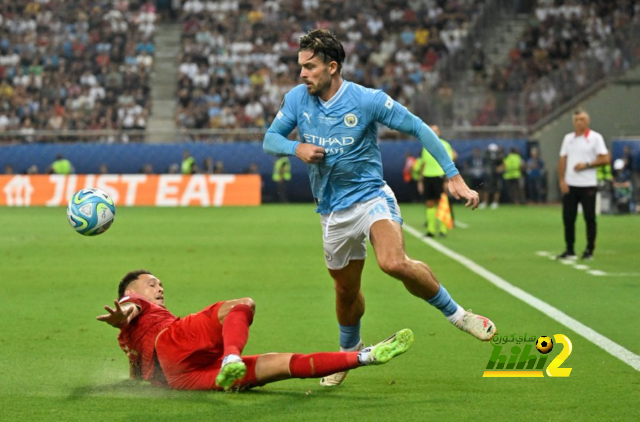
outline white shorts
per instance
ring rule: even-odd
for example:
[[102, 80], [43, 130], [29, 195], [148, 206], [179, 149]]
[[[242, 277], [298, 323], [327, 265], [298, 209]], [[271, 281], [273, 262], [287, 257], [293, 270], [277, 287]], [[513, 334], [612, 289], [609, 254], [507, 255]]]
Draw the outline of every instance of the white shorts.
[[366, 241], [369, 237], [371, 226], [378, 220], [392, 220], [402, 225], [403, 221], [397, 201], [393, 191], [386, 185], [380, 189], [378, 196], [367, 201], [355, 204], [347, 209], [321, 215], [321, 222], [323, 230], [323, 242], [326, 266], [330, 269], [335, 270], [341, 269], [347, 266], [350, 260], [364, 260], [367, 255]]

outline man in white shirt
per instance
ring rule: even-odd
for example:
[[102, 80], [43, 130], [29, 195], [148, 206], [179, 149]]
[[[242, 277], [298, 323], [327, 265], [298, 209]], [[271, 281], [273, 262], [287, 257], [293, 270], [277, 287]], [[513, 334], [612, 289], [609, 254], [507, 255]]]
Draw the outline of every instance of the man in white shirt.
[[577, 109], [573, 115], [573, 124], [575, 131], [568, 134], [563, 139], [558, 166], [559, 185], [563, 198], [563, 218], [566, 249], [557, 259], [577, 259], [574, 251], [575, 235], [575, 221], [577, 216], [578, 204], [582, 204], [587, 234], [587, 246], [582, 256], [584, 260], [592, 259], [595, 247], [596, 233], [596, 203], [597, 181], [596, 167], [608, 164], [611, 160], [602, 135], [589, 128], [590, 118], [585, 110]]

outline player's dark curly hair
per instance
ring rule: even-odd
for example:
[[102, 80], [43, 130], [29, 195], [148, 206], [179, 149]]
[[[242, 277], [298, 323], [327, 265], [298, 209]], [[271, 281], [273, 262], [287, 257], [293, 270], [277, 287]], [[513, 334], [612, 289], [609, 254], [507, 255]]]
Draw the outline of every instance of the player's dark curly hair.
[[131, 271], [125, 275], [119, 283], [118, 290], [118, 297], [119, 299], [123, 297], [127, 287], [133, 282], [137, 280], [140, 275], [147, 274], [151, 274], [151, 272], [143, 269]]
[[325, 29], [315, 29], [300, 37], [300, 42], [299, 51], [313, 51], [313, 57], [318, 55], [324, 63], [329, 63], [332, 61], [336, 61], [338, 65], [338, 72], [341, 72], [342, 68], [342, 64], [346, 56], [344, 50], [343, 46], [336, 36], [336, 35]]

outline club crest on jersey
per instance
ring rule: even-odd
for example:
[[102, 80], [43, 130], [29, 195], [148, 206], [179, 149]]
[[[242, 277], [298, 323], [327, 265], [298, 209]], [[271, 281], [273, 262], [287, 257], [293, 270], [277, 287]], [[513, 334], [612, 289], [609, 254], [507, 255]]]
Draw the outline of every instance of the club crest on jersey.
[[348, 113], [350, 114], [345, 115], [344, 120], [345, 125], [348, 127], [354, 127], [357, 125], [358, 121], [358, 119], [356, 115], [352, 113]]

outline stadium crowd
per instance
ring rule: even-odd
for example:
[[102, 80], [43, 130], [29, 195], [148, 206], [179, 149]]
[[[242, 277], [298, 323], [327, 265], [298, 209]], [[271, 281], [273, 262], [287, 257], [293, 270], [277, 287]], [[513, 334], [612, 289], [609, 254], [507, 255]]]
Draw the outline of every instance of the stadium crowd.
[[[507, 66], [495, 66], [487, 62], [481, 47], [469, 52], [469, 64], [478, 76], [476, 82], [487, 88], [484, 103], [476, 115], [454, 116], [457, 84], [436, 66], [445, 57], [464, 48], [471, 23], [484, 10], [480, 0], [384, 0], [373, 2], [344, 2], [336, 0], [181, 0], [182, 39], [175, 116], [176, 126], [183, 129], [234, 128], [264, 128], [273, 119], [284, 94], [297, 83], [297, 43], [299, 36], [314, 27], [328, 28], [341, 35], [348, 56], [343, 68], [346, 79], [383, 90], [424, 117], [421, 107], [426, 101], [426, 109], [436, 106], [442, 124], [485, 126], [505, 124], [532, 124], [600, 78], [628, 67], [637, 52], [627, 30], [630, 23], [640, 27], [640, 3], [627, 0], [538, 0], [526, 32], [512, 45]], [[1, 137], [0, 141], [38, 141], [38, 131], [145, 129], [151, 112], [150, 77], [154, 65], [156, 2], [143, 0], [121, 0], [109, 1], [17, 0], [0, 4], [0, 132], [16, 133], [16, 138]]]
[[70, 2], [62, 0], [13, 0], [0, 3], [0, 132], [18, 132], [26, 142], [38, 140], [36, 130], [60, 131], [71, 130], [144, 129], [151, 107], [149, 86], [155, 48], [154, 39], [156, 14], [154, 2], [141, 0], [117, 0], [113, 1], [81, 0]]
[[401, 102], [407, 102], [424, 85], [429, 86], [437, 80], [436, 64], [443, 56], [459, 48], [467, 33], [468, 24], [479, 11], [481, 2], [474, 0], [443, 1], [439, 0], [384, 0], [373, 2], [346, 2], [335, 0], [230, 0], [216, 1], [186, 0], [183, 4], [181, 19], [183, 33], [176, 124], [182, 128], [215, 128], [264, 127], [275, 115], [284, 94], [296, 84], [298, 39], [301, 35], [316, 27], [327, 28], [342, 35], [347, 56], [343, 69], [346, 78], [363, 85], [382, 89]]
[[[495, 66], [482, 77], [482, 82], [488, 86], [489, 90], [485, 105], [473, 121], [473, 125], [532, 124], [597, 81], [613, 73], [617, 73], [629, 67], [629, 60], [637, 57], [638, 51], [633, 50], [628, 38], [628, 30], [631, 23], [637, 27], [640, 23], [640, 3], [627, 0], [610, 1], [600, 0], [538, 0], [532, 19], [526, 30], [510, 51], [508, 64], [504, 66]], [[524, 120], [516, 121], [516, 115], [524, 116]], [[518, 110], [523, 105], [525, 110]], [[521, 92], [524, 98], [521, 102]]]
[[[181, 128], [219, 128], [262, 127], [272, 119], [283, 95], [297, 82], [296, 45], [298, 37], [313, 27], [329, 28], [343, 37], [347, 54], [344, 72], [346, 78], [358, 83], [383, 90], [401, 102], [419, 107], [414, 99], [429, 95], [437, 107], [443, 110], [444, 124], [458, 124], [453, 115], [454, 81], [437, 71], [436, 65], [444, 55], [454, 53], [464, 44], [469, 24], [480, 9], [477, 1], [386, 1], [356, 4], [334, 1], [294, 0], [204, 2], [200, 0], [185, 0], [182, 11], [183, 39], [176, 123]], [[501, 68], [487, 63], [481, 46], [469, 52], [471, 68], [479, 75], [478, 81], [488, 89], [485, 104], [469, 124], [476, 126], [534, 123], [558, 106], [606, 75], [626, 69], [635, 53], [630, 47], [625, 30], [631, 23], [638, 24], [640, 4], [626, 0], [612, 2], [601, 0], [538, 0], [527, 29], [509, 52], [509, 63]]]

